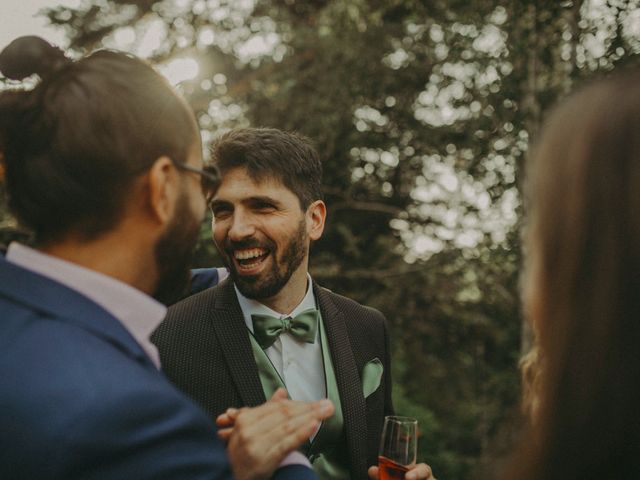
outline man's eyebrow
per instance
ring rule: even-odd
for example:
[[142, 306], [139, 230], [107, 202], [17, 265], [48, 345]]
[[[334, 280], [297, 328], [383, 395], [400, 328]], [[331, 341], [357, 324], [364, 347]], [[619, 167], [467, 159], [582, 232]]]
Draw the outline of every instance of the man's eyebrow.
[[[259, 203], [265, 203], [272, 204], [275, 206], [281, 205], [281, 202], [277, 199], [273, 197], [269, 196], [251, 196], [246, 198], [242, 199], [242, 203], [248, 204]], [[209, 203], [209, 207], [232, 206], [232, 202], [222, 199], [212, 199]]]
[[268, 196], [253, 196], [246, 199], [245, 200], [246, 203], [253, 203], [251, 202], [260, 203], [270, 203], [276, 205], [280, 205], [280, 201], [278, 199]]
[[223, 206], [229, 206], [232, 204], [231, 203], [224, 200], [216, 199], [212, 199], [209, 203], [209, 207], [211, 208]]

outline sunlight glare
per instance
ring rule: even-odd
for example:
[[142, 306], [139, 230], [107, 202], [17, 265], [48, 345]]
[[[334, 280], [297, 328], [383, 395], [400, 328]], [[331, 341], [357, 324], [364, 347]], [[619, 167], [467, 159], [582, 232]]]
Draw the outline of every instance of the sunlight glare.
[[143, 58], [149, 58], [161, 45], [167, 36], [167, 26], [161, 18], [155, 18], [148, 23], [145, 27], [144, 32], [136, 49], [135, 54]]
[[176, 58], [163, 65], [158, 67], [160, 73], [166, 77], [172, 85], [176, 85], [184, 81], [196, 78], [200, 71], [198, 62], [192, 58], [187, 57], [185, 58]]
[[130, 27], [123, 27], [115, 31], [113, 36], [115, 44], [118, 49], [125, 49], [131, 46], [135, 42], [136, 38], [136, 34], [134, 28]]

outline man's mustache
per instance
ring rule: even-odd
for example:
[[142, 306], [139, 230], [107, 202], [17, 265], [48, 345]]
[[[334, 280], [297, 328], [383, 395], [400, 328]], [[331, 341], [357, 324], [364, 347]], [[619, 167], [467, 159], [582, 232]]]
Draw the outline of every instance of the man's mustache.
[[274, 242], [267, 240], [262, 241], [258, 239], [254, 238], [247, 238], [240, 240], [236, 241], [226, 240], [224, 245], [224, 249], [225, 253], [231, 256], [235, 250], [242, 249], [256, 248], [260, 248], [271, 251], [275, 251], [275, 246]]

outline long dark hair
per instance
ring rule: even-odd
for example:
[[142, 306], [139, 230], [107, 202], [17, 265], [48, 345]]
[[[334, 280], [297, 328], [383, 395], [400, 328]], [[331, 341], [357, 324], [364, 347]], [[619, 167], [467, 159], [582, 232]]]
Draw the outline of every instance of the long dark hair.
[[36, 36], [16, 39], [0, 53], [0, 71], [8, 78], [20, 80], [36, 73], [41, 79], [33, 89], [6, 90], [0, 93], [0, 151], [4, 160], [9, 206], [22, 225], [32, 230], [37, 243], [55, 242], [70, 232], [88, 240], [110, 229], [118, 220], [132, 181], [163, 154], [182, 164], [196, 141], [197, 130], [193, 117], [183, 100], [175, 94], [168, 83], [145, 62], [121, 52], [99, 51], [77, 61], [66, 58], [63, 52]]
[[640, 70], [614, 75], [591, 85], [571, 97], [553, 112], [545, 126], [530, 165], [529, 184], [532, 212], [527, 234], [528, 262], [525, 301], [536, 335], [536, 347], [539, 356], [537, 382], [533, 390], [537, 406], [530, 431], [506, 477], [519, 480], [534, 479], [555, 480], [616, 478], [621, 479], [640, 478]]

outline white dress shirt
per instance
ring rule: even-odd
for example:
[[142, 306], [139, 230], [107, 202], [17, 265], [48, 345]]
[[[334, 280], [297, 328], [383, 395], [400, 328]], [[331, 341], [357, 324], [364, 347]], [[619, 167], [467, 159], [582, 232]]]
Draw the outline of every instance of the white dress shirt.
[[140, 345], [158, 368], [160, 367], [158, 351], [148, 338], [161, 322], [166, 314], [166, 307], [149, 296], [133, 287], [106, 275], [33, 249], [13, 241], [9, 246], [6, 256], [7, 261], [31, 271], [49, 278], [72, 289], [93, 301], [120, 321], [125, 328]]
[[[326, 386], [321, 344], [319, 338], [319, 327], [316, 340], [313, 344], [301, 341], [295, 338], [288, 333], [282, 333], [276, 340], [273, 345], [264, 350], [267, 355], [286, 385], [290, 398], [295, 400], [312, 401], [327, 398]], [[279, 318], [292, 317], [311, 308], [317, 308], [313, 292], [311, 278], [308, 274], [307, 292], [301, 302], [289, 314], [282, 314], [275, 311], [255, 300], [249, 299], [241, 294], [238, 289], [234, 286], [247, 327], [253, 333], [252, 314], [265, 314]]]

